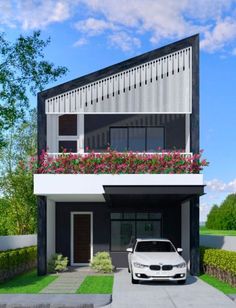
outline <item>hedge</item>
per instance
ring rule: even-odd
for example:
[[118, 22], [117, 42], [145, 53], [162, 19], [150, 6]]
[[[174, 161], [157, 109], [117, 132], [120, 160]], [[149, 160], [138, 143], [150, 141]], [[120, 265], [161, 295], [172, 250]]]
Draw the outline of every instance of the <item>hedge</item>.
[[236, 252], [232, 251], [228, 251], [220, 249], [216, 249], [204, 247], [201, 247], [200, 250], [201, 264], [201, 268], [203, 272], [215, 277], [229, 284], [234, 287], [236, 286]]
[[0, 253], [0, 281], [3, 281], [10, 278], [15, 276], [16, 275], [24, 272], [35, 267], [36, 266], [37, 252], [37, 247], [35, 246], [29, 246], [31, 247], [26, 247], [12, 250], [2, 251]]

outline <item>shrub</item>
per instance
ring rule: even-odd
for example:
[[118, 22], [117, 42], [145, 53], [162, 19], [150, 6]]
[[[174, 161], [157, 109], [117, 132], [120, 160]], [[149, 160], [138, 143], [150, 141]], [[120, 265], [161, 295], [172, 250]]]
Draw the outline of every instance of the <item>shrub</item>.
[[206, 166], [208, 166], [208, 162], [204, 159], [201, 158], [202, 152], [189, 156], [184, 155], [184, 153], [180, 151], [170, 151], [153, 154], [130, 152], [121, 153], [108, 149], [106, 153], [101, 154], [92, 152], [84, 155], [63, 152], [62, 154], [57, 157], [51, 157], [48, 153], [43, 151], [40, 157], [39, 162], [33, 161], [32, 164], [33, 171], [37, 173], [62, 174], [145, 174], [147, 173], [152, 174], [187, 174], [198, 173]]
[[68, 258], [63, 256], [62, 254], [53, 254], [48, 262], [48, 264], [47, 269], [49, 273], [52, 273], [66, 271], [67, 269], [68, 262]]
[[233, 286], [236, 286], [236, 252], [232, 251], [228, 251], [220, 249], [215, 249], [211, 248], [201, 247], [200, 252], [200, 256], [202, 271], [219, 279], [228, 283]]
[[99, 272], [108, 273], [112, 272], [114, 267], [113, 267], [112, 263], [111, 258], [108, 252], [102, 251], [104, 252], [100, 252], [96, 253], [92, 260], [90, 264], [91, 268]]
[[29, 246], [31, 247], [26, 247], [17, 249], [4, 251], [0, 252], [0, 281], [2, 281], [24, 272], [34, 267], [35, 267], [36, 263], [37, 253], [37, 247], [35, 246]]

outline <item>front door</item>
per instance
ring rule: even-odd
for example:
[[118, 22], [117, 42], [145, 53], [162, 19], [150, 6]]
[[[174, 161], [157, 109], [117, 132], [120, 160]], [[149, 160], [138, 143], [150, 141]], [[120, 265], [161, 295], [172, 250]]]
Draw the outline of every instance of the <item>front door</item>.
[[83, 213], [73, 214], [73, 263], [76, 264], [87, 264], [90, 262], [91, 256], [91, 214]]

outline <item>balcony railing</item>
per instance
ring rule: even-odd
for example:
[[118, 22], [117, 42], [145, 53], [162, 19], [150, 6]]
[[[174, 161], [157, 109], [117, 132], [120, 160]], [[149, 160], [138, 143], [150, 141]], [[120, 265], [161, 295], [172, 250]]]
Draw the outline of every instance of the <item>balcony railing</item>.
[[198, 173], [206, 166], [208, 166], [206, 159], [202, 159], [202, 151], [198, 154], [187, 153], [179, 151], [165, 151], [157, 153], [118, 152], [110, 150], [108, 152], [102, 153], [88, 152], [90, 153], [69, 153], [65, 152], [61, 153], [48, 153], [43, 151], [38, 162], [36, 164], [37, 173], [64, 174], [143, 174], [187, 174]]

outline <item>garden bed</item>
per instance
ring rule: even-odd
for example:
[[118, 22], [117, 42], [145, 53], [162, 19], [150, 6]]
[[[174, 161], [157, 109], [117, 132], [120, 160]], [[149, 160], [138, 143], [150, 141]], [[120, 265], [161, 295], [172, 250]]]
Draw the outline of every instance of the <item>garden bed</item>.
[[76, 293], [81, 294], [112, 294], [113, 285], [114, 277], [113, 275], [103, 275], [99, 276], [97, 275], [95, 276], [87, 276], [82, 283]]
[[38, 293], [57, 278], [57, 275], [55, 275], [37, 276], [37, 274], [36, 270], [34, 270], [17, 276], [8, 281], [0, 283], [0, 294], [36, 294]]

